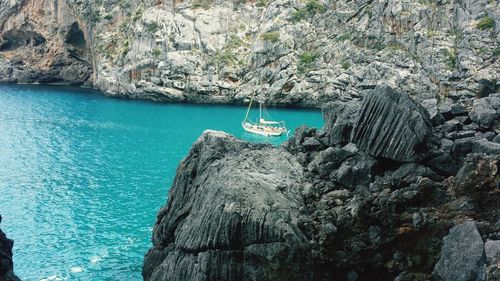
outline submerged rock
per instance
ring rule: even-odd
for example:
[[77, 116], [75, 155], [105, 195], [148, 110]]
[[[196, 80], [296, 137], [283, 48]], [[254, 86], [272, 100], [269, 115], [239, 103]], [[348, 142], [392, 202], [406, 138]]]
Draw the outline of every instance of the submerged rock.
[[366, 151], [376, 157], [383, 157], [402, 162], [408, 162], [417, 161], [419, 153], [423, 153], [429, 136], [432, 132], [432, 125], [426, 110], [414, 101], [410, 99], [408, 95], [400, 93], [386, 85], [375, 88], [365, 99], [352, 133], [351, 141], [357, 144], [358, 148]]

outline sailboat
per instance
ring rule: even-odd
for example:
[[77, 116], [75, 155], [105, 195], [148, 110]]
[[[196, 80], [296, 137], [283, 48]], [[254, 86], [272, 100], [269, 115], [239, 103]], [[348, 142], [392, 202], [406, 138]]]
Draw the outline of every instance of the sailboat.
[[267, 137], [274, 136], [280, 136], [285, 133], [288, 133], [286, 126], [284, 121], [273, 121], [265, 120], [262, 115], [263, 107], [265, 106], [263, 102], [259, 101], [259, 118], [258, 122], [253, 122], [248, 119], [249, 113], [252, 105], [253, 99], [251, 99], [246, 113], [245, 118], [242, 122], [242, 126], [245, 131], [250, 133], [262, 135]]

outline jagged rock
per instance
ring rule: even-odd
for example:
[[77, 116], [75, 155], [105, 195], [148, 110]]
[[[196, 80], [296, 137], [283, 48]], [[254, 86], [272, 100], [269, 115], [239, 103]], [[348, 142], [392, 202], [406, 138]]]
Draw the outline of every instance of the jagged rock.
[[439, 112], [438, 107], [438, 103], [437, 99], [427, 99], [422, 101], [422, 106], [428, 111], [430, 118], [433, 123], [433, 125], [439, 125], [446, 121], [445, 120], [442, 114]]
[[289, 271], [290, 276], [307, 274], [307, 270], [297, 268], [293, 265], [300, 257], [299, 253], [302, 247], [307, 244], [307, 239], [297, 227], [298, 211], [300, 202], [296, 188], [302, 183], [302, 168], [292, 155], [284, 150], [260, 145], [253, 145], [238, 140], [222, 132], [206, 131], [193, 146], [189, 154], [180, 165], [170, 193], [167, 207], [161, 210], [153, 231], [153, 248], [146, 254], [143, 271], [144, 280], [256, 280], [275, 279], [279, 270]]
[[402, 162], [412, 162], [417, 160], [427, 144], [428, 138], [432, 131], [432, 126], [427, 111], [408, 97], [408, 95], [397, 92], [388, 86], [384, 85], [378, 87], [368, 94], [365, 99], [352, 133], [351, 140], [357, 145], [360, 150], [364, 150], [376, 157], [382, 157], [391, 159]]
[[[0, 228], [0, 280], [5, 281], [20, 281], [15, 275], [13, 271], [13, 266], [12, 255], [13, 257], [12, 248], [14, 243], [13, 240], [7, 238], [4, 232]], [[1, 224], [2, 218], [0, 214], [0, 222]]]
[[[456, 252], [463, 249], [452, 243], [452, 233], [444, 241], [442, 258], [435, 245], [440, 245], [450, 226], [466, 217], [475, 217], [485, 238], [498, 239], [498, 212], [500, 201], [497, 196], [500, 158], [488, 140], [469, 137], [452, 141], [444, 138], [443, 126], [434, 126], [427, 137], [442, 140], [438, 150], [431, 144], [431, 152], [419, 162], [406, 163], [382, 157], [374, 157], [353, 143], [328, 142], [328, 134], [336, 124], [332, 122], [320, 131], [306, 127], [298, 128], [292, 138], [280, 148], [241, 142], [223, 133], [207, 132], [202, 136], [179, 167], [167, 206], [161, 210], [153, 234], [153, 246], [146, 255], [143, 272], [146, 280], [192, 279], [197, 280], [300, 280], [315, 281], [356, 279], [360, 281], [369, 280], [430, 280], [435, 267], [435, 277], [447, 280], [453, 276], [453, 263], [448, 263], [444, 258], [454, 258], [461, 270], [474, 271], [459, 263], [476, 256], [464, 251], [467, 257], [462, 259]], [[394, 113], [394, 123], [408, 116], [409, 106]], [[485, 271], [490, 281], [498, 272], [492, 264], [485, 263]], [[472, 236], [476, 239], [479, 234], [469, 231], [464, 237]], [[461, 99], [462, 104], [469, 104], [472, 99]], [[489, 129], [480, 129], [482, 133], [493, 132]], [[418, 121], [426, 117], [416, 114]], [[421, 113], [418, 107], [411, 112]], [[454, 117], [459, 122], [469, 121]]]
[[478, 99], [474, 100], [472, 111], [469, 113], [469, 117], [482, 128], [490, 128], [494, 122], [498, 120], [499, 115], [488, 100], [487, 98]]
[[458, 171], [460, 167], [458, 162], [454, 159], [448, 154], [442, 154], [428, 161], [427, 164], [432, 170], [443, 176], [454, 176]]
[[447, 236], [443, 240], [443, 245], [441, 249], [441, 256], [434, 270], [434, 274], [444, 281], [478, 281], [485, 280], [485, 276], [484, 269], [485, 263], [484, 244], [478, 231], [475, 222], [471, 221], [456, 226], [452, 228]]
[[459, 121], [455, 119], [453, 119], [446, 121], [442, 126], [442, 130], [447, 133], [449, 133], [457, 131], [461, 129], [462, 129], [462, 125]]
[[335, 101], [337, 102], [332, 102], [326, 105], [322, 108], [323, 118], [325, 121], [325, 125], [323, 129], [326, 134], [327, 141], [329, 146], [338, 145], [346, 145], [349, 141], [351, 132], [355, 122], [355, 117], [359, 112], [361, 107], [361, 103], [356, 101], [343, 102], [341, 101]]
[[300, 151], [304, 151], [305, 149], [302, 144], [303, 144], [306, 139], [310, 139], [314, 136], [316, 132], [316, 128], [311, 128], [307, 126], [302, 126], [297, 128], [296, 128], [294, 133], [292, 137], [290, 137], [288, 141], [283, 145], [287, 150], [296, 152]]

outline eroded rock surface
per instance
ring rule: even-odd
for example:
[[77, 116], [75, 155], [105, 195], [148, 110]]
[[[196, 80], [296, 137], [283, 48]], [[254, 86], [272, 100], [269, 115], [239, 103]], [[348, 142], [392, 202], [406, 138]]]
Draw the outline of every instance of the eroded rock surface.
[[417, 154], [423, 152], [427, 147], [426, 143], [432, 131], [432, 125], [427, 111], [405, 94], [398, 93], [388, 86], [379, 86], [370, 93], [365, 98], [352, 133], [351, 141], [356, 144], [359, 148], [368, 152], [375, 157], [383, 157], [402, 162], [411, 162], [417, 160]]
[[[498, 126], [482, 127], [468, 117], [474, 100], [436, 102], [435, 106], [444, 119], [457, 121], [453, 130], [438, 121], [427, 131], [439, 145], [430, 147], [424, 158], [415, 157], [413, 161], [403, 158], [377, 156], [344, 138], [351, 125], [347, 119], [351, 114], [357, 115], [366, 108], [373, 108], [380, 100], [367, 97], [362, 108], [357, 102], [351, 105], [337, 103], [324, 107], [325, 127], [321, 130], [305, 127], [298, 128], [293, 136], [280, 148], [246, 143], [220, 132], [206, 132], [194, 145], [188, 156], [181, 163], [166, 207], [160, 211], [153, 233], [153, 246], [146, 255], [143, 273], [145, 280], [395, 280], [401, 281], [448, 280], [498, 280], [498, 259], [491, 256], [500, 237], [500, 172], [500, 154], [490, 149], [498, 144], [491, 141], [498, 135]], [[414, 131], [425, 114], [413, 101], [404, 101], [416, 109], [418, 122], [403, 123]], [[457, 138], [450, 136], [450, 132], [459, 132], [466, 127], [474, 131], [474, 137]], [[395, 121], [408, 117], [407, 108], [393, 112]], [[387, 111], [381, 110], [370, 113], [374, 120], [387, 117]], [[409, 98], [398, 91], [391, 91], [398, 100]], [[400, 138], [395, 135], [386, 139], [389, 143]], [[410, 142], [422, 140], [413, 133]], [[498, 108], [490, 99], [486, 99], [493, 108]], [[485, 253], [486, 240], [488, 244], [488, 259]]]
[[160, 211], [154, 230], [153, 239], [154, 248], [149, 251], [145, 258], [143, 276], [148, 280], [256, 280], [264, 277], [275, 281], [274, 270], [290, 271], [290, 275], [306, 276], [307, 271], [302, 271], [294, 266], [299, 258], [300, 246], [307, 243], [307, 238], [297, 227], [300, 204], [300, 196], [298, 190], [302, 180], [302, 168], [295, 158], [288, 152], [266, 146], [252, 145], [238, 140], [222, 132], [206, 131], [194, 145], [188, 156], [181, 164], [170, 194], [169, 205]]

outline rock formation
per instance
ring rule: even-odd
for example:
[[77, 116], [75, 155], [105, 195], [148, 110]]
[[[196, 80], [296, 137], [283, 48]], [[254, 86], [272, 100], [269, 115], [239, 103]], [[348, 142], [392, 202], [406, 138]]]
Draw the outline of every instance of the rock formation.
[[[479, 99], [432, 101], [425, 101], [429, 113], [406, 95], [384, 86], [377, 87], [367, 96], [362, 105], [357, 102], [335, 102], [324, 107], [325, 127], [321, 130], [301, 126], [282, 148], [246, 143], [220, 132], [206, 131], [194, 145], [186, 158], [181, 162], [165, 208], [160, 211], [153, 232], [153, 246], [145, 256], [143, 275], [146, 280], [395, 280], [401, 281], [446, 280], [499, 280], [500, 205], [500, 144], [491, 141], [499, 135], [499, 117], [483, 124], [476, 116], [474, 104], [484, 104], [499, 112], [498, 94]], [[403, 136], [387, 132], [380, 139], [374, 130], [383, 131], [383, 127], [373, 126], [370, 133], [360, 133], [376, 120], [382, 120], [400, 133], [417, 132]], [[378, 142], [387, 149], [378, 150], [371, 147]], [[427, 148], [423, 150], [412, 150], [415, 146]]]
[[90, 0], [13, 0], [0, 2], [0, 82], [93, 84], [109, 95], [167, 101], [214, 103], [242, 103], [257, 90], [273, 104], [319, 107], [328, 101], [360, 98], [383, 81], [419, 99], [431, 98], [483, 97], [499, 90], [500, 48], [499, 2], [489, 0], [436, 1], [422, 0], [416, 1], [368, 0], [358, 1], [336, 0], [223, 1], [201, 0], [174, 1]]
[[[0, 281], [20, 281], [15, 275], [13, 271], [12, 253], [13, 241], [7, 238], [0, 228]], [[0, 222], [1, 224], [2, 218], [0, 214]]]

